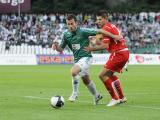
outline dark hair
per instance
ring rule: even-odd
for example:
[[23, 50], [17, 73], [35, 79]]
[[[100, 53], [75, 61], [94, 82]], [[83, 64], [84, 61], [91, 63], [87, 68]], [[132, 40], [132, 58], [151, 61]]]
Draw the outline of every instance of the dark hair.
[[70, 14], [67, 16], [67, 20], [71, 20], [74, 19], [74, 21], [77, 21], [77, 19], [75, 15], [74, 14]]
[[108, 12], [105, 10], [100, 10], [97, 14], [97, 16], [101, 16], [103, 18], [107, 18], [108, 16]]

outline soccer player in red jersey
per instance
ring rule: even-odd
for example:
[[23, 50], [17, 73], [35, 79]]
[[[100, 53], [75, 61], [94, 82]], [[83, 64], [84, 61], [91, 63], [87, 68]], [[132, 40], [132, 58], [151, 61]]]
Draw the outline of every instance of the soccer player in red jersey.
[[[117, 40], [113, 39], [110, 37], [103, 36], [101, 44], [96, 46], [96, 47], [89, 46], [84, 49], [87, 51], [93, 51], [102, 50], [106, 49], [110, 54], [110, 55], [109, 59], [104, 66], [104, 67], [99, 75], [100, 80], [101, 79], [105, 86], [112, 98], [112, 100], [106, 105], [109, 106], [113, 106], [117, 104], [126, 102], [127, 100], [122, 91], [122, 90], [119, 79], [114, 73], [116, 72], [120, 73], [125, 65], [128, 61], [129, 57], [129, 52], [127, 47], [125, 44], [125, 39]], [[96, 17], [98, 26], [102, 28], [104, 30], [116, 35], [120, 35], [120, 33], [118, 29], [115, 25], [107, 21], [108, 13], [104, 10], [100, 10]]]

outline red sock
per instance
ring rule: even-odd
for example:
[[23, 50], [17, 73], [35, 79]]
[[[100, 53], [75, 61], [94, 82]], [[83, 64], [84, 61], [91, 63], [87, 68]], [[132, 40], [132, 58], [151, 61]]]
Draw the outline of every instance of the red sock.
[[115, 81], [113, 83], [116, 89], [120, 99], [122, 99], [124, 96], [124, 94], [123, 94], [120, 82], [117, 76], [113, 76], [112, 79], [112, 81]]
[[110, 79], [106, 79], [108, 80], [104, 81], [104, 84], [110, 95], [111, 95], [112, 99], [118, 100], [119, 98], [116, 93], [113, 87], [112, 86], [112, 81], [113, 83], [112, 79], [108, 78]]

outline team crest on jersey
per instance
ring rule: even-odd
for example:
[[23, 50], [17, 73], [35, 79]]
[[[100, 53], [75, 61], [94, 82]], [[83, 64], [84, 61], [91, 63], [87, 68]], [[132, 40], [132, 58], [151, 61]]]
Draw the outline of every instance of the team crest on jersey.
[[72, 48], [75, 50], [79, 50], [80, 48], [80, 44], [72, 44]]

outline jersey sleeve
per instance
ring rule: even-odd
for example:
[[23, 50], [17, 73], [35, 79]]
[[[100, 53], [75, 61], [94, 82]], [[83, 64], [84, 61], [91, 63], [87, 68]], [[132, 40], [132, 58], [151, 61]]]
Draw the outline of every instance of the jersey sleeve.
[[118, 28], [113, 24], [108, 24], [103, 27], [104, 30], [109, 32], [115, 35], [120, 35], [120, 32]]
[[62, 40], [60, 44], [60, 47], [64, 49], [66, 47], [67, 43], [65, 36], [65, 35], [64, 33]]
[[82, 31], [83, 29], [83, 35], [85, 35], [87, 37], [91, 36], [95, 36], [97, 33], [98, 32], [94, 29], [89, 29], [85, 28], [85, 30], [83, 27]]
[[112, 24], [112, 33], [116, 35], [120, 35], [120, 31], [119, 30], [116, 26]]

